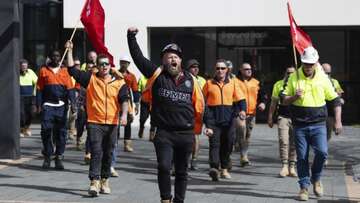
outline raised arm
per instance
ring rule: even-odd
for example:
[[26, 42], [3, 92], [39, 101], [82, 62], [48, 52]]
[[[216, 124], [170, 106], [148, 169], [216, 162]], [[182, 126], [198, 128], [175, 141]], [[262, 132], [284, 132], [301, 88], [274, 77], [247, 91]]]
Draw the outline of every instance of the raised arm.
[[144, 77], [150, 78], [153, 74], [157, 68], [157, 65], [153, 64], [151, 61], [144, 57], [140, 48], [136, 40], [136, 37], [135, 37], [138, 31], [138, 29], [133, 27], [128, 29], [127, 36], [130, 53], [134, 62], [142, 74], [146, 76]]
[[74, 69], [73, 51], [72, 53], [73, 48], [73, 44], [71, 41], [67, 41], [65, 45], [65, 48], [68, 48], [67, 57], [68, 72], [79, 84], [85, 88], [87, 88], [87, 86], [89, 83], [91, 77], [91, 73], [89, 72], [87, 72], [81, 71], [75, 68]]

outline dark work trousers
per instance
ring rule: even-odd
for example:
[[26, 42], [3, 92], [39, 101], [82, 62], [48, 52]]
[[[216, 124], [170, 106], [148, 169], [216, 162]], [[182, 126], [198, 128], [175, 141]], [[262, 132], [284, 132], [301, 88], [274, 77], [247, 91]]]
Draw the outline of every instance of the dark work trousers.
[[76, 125], [77, 135], [76, 135], [79, 140], [81, 138], [85, 128], [87, 121], [87, 114], [85, 110], [80, 108], [79, 108], [77, 112]]
[[170, 173], [172, 162], [174, 162], [175, 170], [175, 193], [174, 197], [173, 202], [184, 202], [187, 184], [187, 176], [188, 160], [191, 154], [192, 150], [194, 131], [169, 131], [162, 129], [158, 128], [156, 134], [154, 141], [158, 165], [158, 183], [160, 191], [160, 196], [162, 200], [169, 200], [172, 198], [171, 191], [171, 180]]
[[43, 149], [42, 151], [43, 155], [49, 157], [54, 154], [54, 150], [53, 143], [55, 143], [56, 147], [55, 155], [63, 155], [65, 149], [67, 128], [66, 130], [67, 114], [67, 104], [63, 104], [65, 105], [59, 107], [55, 107], [44, 105], [42, 106], [41, 119], [41, 136], [43, 145]]
[[111, 159], [112, 159], [111, 153], [115, 145], [116, 138], [117, 134], [117, 130], [118, 126], [116, 125], [108, 125], [102, 124], [88, 123], [87, 127], [88, 137], [90, 145], [90, 149], [91, 157], [89, 171], [89, 180], [98, 180], [101, 178], [109, 178], [110, 176]]
[[[131, 140], [131, 124], [133, 121], [133, 116], [132, 114], [128, 114], [127, 117], [127, 124], [124, 128], [124, 140]], [[121, 117], [121, 114], [120, 115]]]
[[[141, 101], [140, 112], [140, 120], [139, 118], [140, 124], [139, 128], [144, 128], [145, 123], [148, 118], [150, 115], [150, 107], [149, 103]], [[151, 125], [150, 127], [150, 131], [155, 131], [155, 127]]]
[[20, 127], [23, 128], [27, 128], [30, 126], [32, 119], [32, 96], [21, 96], [20, 99]]
[[140, 128], [144, 128], [145, 123], [148, 118], [150, 114], [150, 107], [149, 103], [141, 101], [140, 106], [141, 104], [140, 109]]
[[209, 139], [209, 160], [210, 168], [214, 168], [217, 169], [221, 166], [222, 169], [228, 169], [230, 165], [230, 156], [232, 152], [233, 145], [235, 133], [235, 124], [234, 122], [229, 126], [215, 126], [213, 130], [213, 134]]
[[[85, 109], [83, 109], [79, 108], [77, 114], [76, 125], [77, 135], [77, 139], [80, 139], [82, 136], [85, 128], [87, 124], [87, 114]], [[86, 138], [85, 147], [85, 153], [90, 153], [90, 145], [89, 140], [90, 139]]]

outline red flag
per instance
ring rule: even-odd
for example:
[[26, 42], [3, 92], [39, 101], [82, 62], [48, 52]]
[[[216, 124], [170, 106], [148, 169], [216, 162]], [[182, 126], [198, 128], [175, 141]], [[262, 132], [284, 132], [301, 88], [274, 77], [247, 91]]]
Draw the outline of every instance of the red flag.
[[86, 1], [81, 13], [81, 21], [83, 24], [85, 28], [85, 30], [95, 50], [98, 54], [105, 54], [109, 57], [111, 66], [114, 67], [113, 60], [113, 56], [109, 53], [107, 48], [104, 43], [104, 37], [105, 33], [104, 30], [105, 14], [104, 10], [101, 5], [99, 0], [86, 0]]
[[289, 19], [290, 23], [290, 30], [293, 43], [300, 54], [304, 53], [304, 49], [312, 45], [311, 39], [308, 34], [303, 31], [300, 27], [298, 27], [292, 14], [291, 8], [289, 2], [287, 2]]

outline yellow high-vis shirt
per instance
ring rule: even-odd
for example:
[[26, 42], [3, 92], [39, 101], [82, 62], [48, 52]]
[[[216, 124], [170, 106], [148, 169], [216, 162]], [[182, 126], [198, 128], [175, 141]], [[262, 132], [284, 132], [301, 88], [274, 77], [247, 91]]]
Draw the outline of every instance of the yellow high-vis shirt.
[[315, 74], [313, 78], [309, 78], [304, 75], [303, 71], [303, 67], [301, 67], [297, 70], [299, 78], [297, 78], [296, 72], [290, 75], [286, 86], [283, 94], [289, 96], [294, 96], [297, 88], [303, 90], [303, 95], [298, 99], [291, 104], [299, 107], [320, 107], [326, 105], [326, 100], [330, 101], [338, 97], [338, 95], [335, 91], [333, 86], [330, 80], [327, 76], [318, 65], [315, 69]]

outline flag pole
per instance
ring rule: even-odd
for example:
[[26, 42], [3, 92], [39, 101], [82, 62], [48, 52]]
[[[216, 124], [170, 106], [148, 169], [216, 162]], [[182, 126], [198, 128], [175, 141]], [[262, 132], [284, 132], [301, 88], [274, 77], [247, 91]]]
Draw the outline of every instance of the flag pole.
[[[76, 31], [80, 22], [80, 20], [79, 18], [74, 28], [70, 38], [69, 41], [72, 41]], [[61, 59], [60, 64], [59, 62], [59, 67], [61, 67], [61, 63], [62, 64], [67, 53], [69, 48], [66, 48]]]
[[299, 88], [299, 73], [298, 69], [299, 69], [298, 67], [297, 58], [295, 45], [293, 42], [292, 46], [293, 44], [293, 48], [294, 60], [295, 64], [296, 78], [297, 82], [296, 84], [298, 90]]

